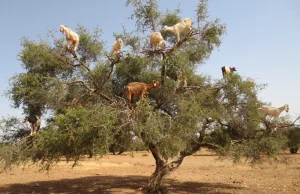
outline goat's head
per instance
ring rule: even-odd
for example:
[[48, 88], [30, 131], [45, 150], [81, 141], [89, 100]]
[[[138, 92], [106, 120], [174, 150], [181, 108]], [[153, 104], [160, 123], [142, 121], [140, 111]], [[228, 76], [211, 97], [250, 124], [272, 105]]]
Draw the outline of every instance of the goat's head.
[[152, 85], [153, 83], [154, 88], [159, 88], [160, 87], [160, 83], [158, 81], [154, 80], [153, 79]]
[[60, 32], [64, 33], [65, 32], [65, 28], [66, 28], [64, 25], [60, 25]]
[[187, 24], [187, 25], [191, 25], [192, 23], [192, 18], [187, 18], [183, 19], [183, 22]]
[[289, 110], [289, 105], [287, 104], [283, 105], [285, 106], [285, 111], [288, 112]]
[[121, 45], [123, 44], [123, 42], [121, 38], [118, 38], [117, 41], [118, 44]]
[[237, 71], [235, 67], [232, 67], [230, 68], [232, 72]]
[[28, 120], [28, 116], [23, 116], [23, 123], [26, 123]]
[[166, 40], [162, 40], [159, 44], [162, 48], [165, 48], [167, 43]]
[[166, 31], [168, 27], [168, 26], [165, 25], [162, 30], [162, 31]]

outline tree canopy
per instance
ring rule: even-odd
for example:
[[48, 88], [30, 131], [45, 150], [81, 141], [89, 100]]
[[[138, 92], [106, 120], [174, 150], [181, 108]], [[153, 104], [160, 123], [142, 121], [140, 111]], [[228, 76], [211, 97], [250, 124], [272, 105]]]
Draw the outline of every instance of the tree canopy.
[[[23, 107], [24, 113], [42, 115], [50, 111], [51, 117], [46, 128], [33, 136], [24, 136], [19, 147], [8, 144], [1, 148], [0, 160], [5, 168], [27, 162], [34, 162], [47, 169], [64, 157], [69, 161], [79, 162], [80, 156], [88, 154], [103, 155], [110, 151], [121, 152], [135, 139], [142, 140], [146, 148], [150, 150], [156, 162], [156, 168], [145, 189], [150, 192], [166, 191], [162, 184], [163, 177], [178, 168], [186, 156], [192, 155], [202, 147], [208, 147], [215, 150], [222, 156], [231, 155], [237, 161], [243, 156], [254, 162], [261, 159], [261, 152], [274, 157], [281, 149], [286, 147], [287, 139], [280, 133], [271, 133], [275, 123], [262, 120], [257, 108], [264, 104], [257, 99], [257, 92], [264, 87], [251, 82], [236, 73], [216, 81], [206, 76], [195, 74], [197, 68], [208, 60], [213, 50], [220, 46], [227, 27], [218, 18], [211, 20], [208, 15], [207, 0], [201, 0], [196, 8], [193, 18], [198, 18], [193, 23], [192, 30], [181, 34], [181, 40], [177, 42], [175, 35], [169, 32], [161, 31], [162, 36], [168, 43], [167, 48], [155, 50], [149, 48], [149, 37], [152, 32], [161, 30], [165, 25], [172, 26], [182, 20], [180, 7], [172, 11], [160, 11], [157, 0], [127, 0], [126, 5], [135, 8], [130, 20], [136, 21], [136, 31], [129, 31], [124, 27], [123, 31], [113, 35], [123, 40], [125, 49], [120, 55], [110, 56], [109, 51], [105, 50], [105, 42], [101, 37], [102, 29], [97, 27], [91, 31], [80, 25], [73, 30], [79, 34], [80, 41], [76, 57], [64, 50], [65, 39], [57, 39], [51, 30], [47, 38], [35, 42], [27, 38], [22, 40], [22, 51], [17, 55], [25, 72], [12, 76], [7, 94], [16, 108]], [[140, 82], [151, 83], [154, 80], [160, 80], [161, 88], [150, 91], [147, 97], [132, 108], [126, 102], [126, 95], [121, 95], [124, 88], [129, 82]], [[188, 86], [176, 88], [175, 80], [179, 74], [187, 76]], [[286, 120], [286, 128], [293, 125], [292, 121]]]

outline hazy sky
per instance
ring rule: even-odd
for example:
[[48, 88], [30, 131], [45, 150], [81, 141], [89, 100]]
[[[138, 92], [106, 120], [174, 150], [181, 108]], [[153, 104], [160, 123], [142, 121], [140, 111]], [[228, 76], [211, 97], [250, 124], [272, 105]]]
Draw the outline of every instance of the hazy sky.
[[[223, 38], [223, 42], [219, 49], [213, 52], [210, 59], [197, 70], [198, 73], [210, 75], [215, 79], [222, 79], [221, 67], [225, 65], [230, 66], [235, 66], [241, 76], [254, 78], [259, 83], [269, 84], [267, 88], [259, 93], [259, 98], [265, 102], [269, 102], [274, 106], [290, 105], [290, 115], [294, 118], [300, 114], [300, 93], [298, 89], [300, 81], [300, 0], [209, 0], [210, 19], [218, 18], [227, 25], [227, 33]], [[45, 38], [49, 29], [57, 30], [56, 37], [64, 36], [59, 32], [59, 25], [63, 24], [75, 29], [78, 23], [90, 29], [99, 26], [103, 31], [103, 38], [107, 44], [108, 49], [114, 41], [113, 32], [122, 32], [122, 24], [129, 30], [134, 28], [134, 21], [127, 19], [132, 13], [132, 8], [124, 6], [126, 1], [118, 0], [109, 0], [105, 1], [93, 0], [80, 1], [76, 0], [53, 0], [49, 1], [37, 0], [0, 0], [0, 57], [1, 61], [0, 82], [0, 91], [2, 95], [8, 87], [8, 80], [15, 74], [23, 71], [17, 56], [21, 49], [20, 42], [20, 37], [27, 37], [32, 40], [37, 40], [39, 35]], [[172, 9], [176, 8], [179, 4], [182, 9], [181, 18], [192, 17], [196, 22], [196, 7], [198, 0], [159, 0], [161, 10]], [[10, 108], [11, 103], [6, 96], [0, 96], [0, 116], [21, 116], [22, 111]]]

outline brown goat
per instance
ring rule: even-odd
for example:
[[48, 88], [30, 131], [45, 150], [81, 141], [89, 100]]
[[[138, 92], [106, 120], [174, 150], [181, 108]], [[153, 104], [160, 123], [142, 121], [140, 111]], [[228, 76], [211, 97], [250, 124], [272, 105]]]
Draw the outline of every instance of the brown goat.
[[133, 102], [134, 96], [139, 95], [139, 99], [140, 101], [143, 100], [144, 95], [148, 93], [151, 89], [155, 88], [159, 88], [160, 86], [159, 82], [154, 80], [151, 84], [147, 84], [142, 82], [134, 82], [128, 83], [126, 87], [123, 92], [124, 93], [122, 94], [127, 93], [128, 97], [128, 100], [129, 104]]

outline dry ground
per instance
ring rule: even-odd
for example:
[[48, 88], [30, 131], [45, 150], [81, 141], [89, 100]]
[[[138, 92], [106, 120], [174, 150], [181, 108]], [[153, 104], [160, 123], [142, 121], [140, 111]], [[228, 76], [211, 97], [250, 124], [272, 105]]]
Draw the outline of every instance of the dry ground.
[[[137, 189], [146, 184], [149, 177], [154, 170], [154, 160], [150, 152], [139, 152], [132, 155], [129, 153], [122, 155], [109, 155], [97, 160], [93, 159], [83, 158], [78, 167], [72, 169], [70, 163], [61, 162], [54, 167], [48, 174], [45, 172], [39, 172], [37, 167], [31, 167], [23, 169], [18, 168], [8, 172], [4, 172], [0, 174], [0, 193], [39, 193], [43, 194], [58, 193], [142, 193]], [[266, 163], [253, 168], [248, 164], [241, 164], [235, 165], [230, 161], [219, 161], [214, 154], [204, 150], [190, 157], [186, 157], [179, 169], [169, 176], [165, 182], [168, 186], [171, 193], [236, 193], [251, 194], [268, 193], [272, 194], [277, 193], [286, 193], [293, 194], [300, 193], [300, 154], [293, 155], [287, 154], [283, 156], [289, 161], [284, 164], [274, 164]]]

